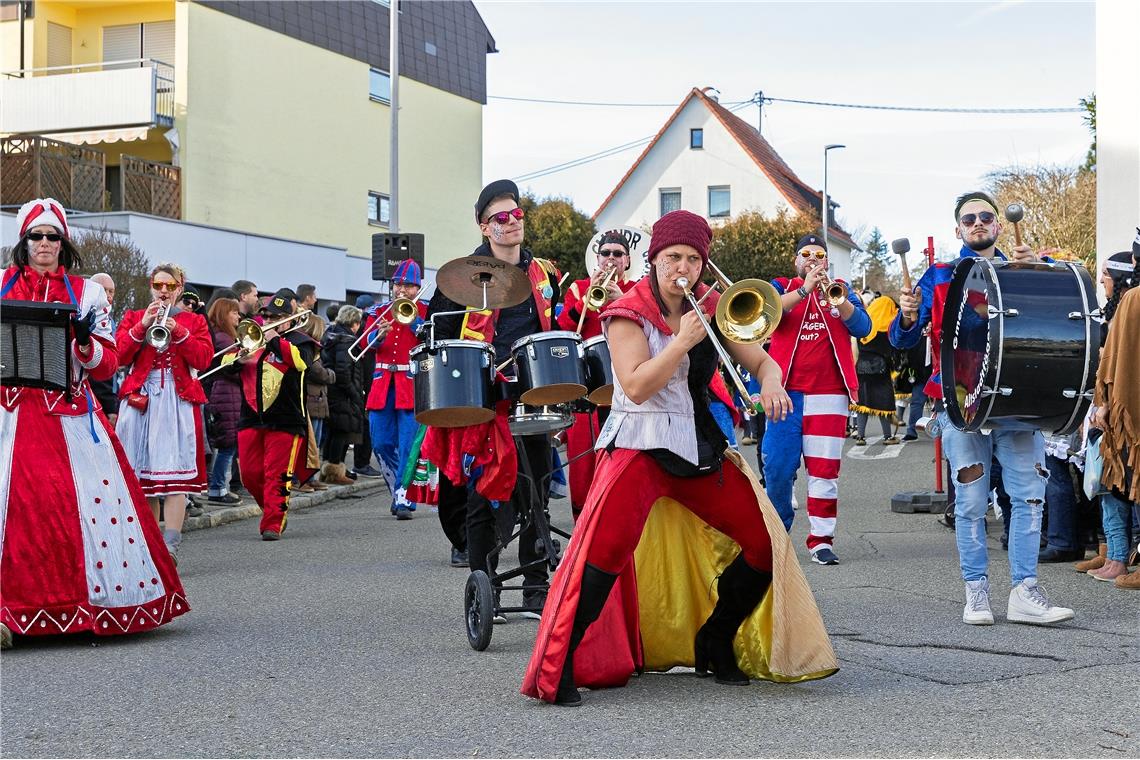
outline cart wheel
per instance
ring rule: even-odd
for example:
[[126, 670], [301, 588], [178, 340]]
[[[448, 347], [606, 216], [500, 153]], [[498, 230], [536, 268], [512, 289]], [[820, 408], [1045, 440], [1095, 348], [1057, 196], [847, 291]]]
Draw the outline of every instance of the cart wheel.
[[471, 647], [477, 651], [484, 651], [488, 646], [492, 636], [494, 612], [494, 597], [491, 582], [487, 574], [481, 570], [477, 570], [468, 577], [465, 589], [465, 613], [467, 637]]

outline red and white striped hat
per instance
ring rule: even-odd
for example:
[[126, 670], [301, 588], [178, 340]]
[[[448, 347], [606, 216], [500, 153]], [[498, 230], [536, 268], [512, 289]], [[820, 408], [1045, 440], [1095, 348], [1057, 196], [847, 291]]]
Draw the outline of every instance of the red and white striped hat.
[[20, 207], [17, 216], [17, 223], [21, 238], [31, 229], [37, 226], [48, 225], [55, 227], [65, 237], [70, 237], [64, 208], [58, 201], [49, 198], [31, 200]]

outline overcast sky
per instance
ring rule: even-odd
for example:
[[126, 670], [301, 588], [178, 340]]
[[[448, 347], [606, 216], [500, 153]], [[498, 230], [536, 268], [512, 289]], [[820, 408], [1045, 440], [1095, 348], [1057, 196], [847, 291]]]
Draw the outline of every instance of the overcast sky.
[[[692, 87], [715, 86], [724, 104], [748, 100], [759, 90], [775, 98], [896, 106], [991, 108], [1074, 107], [1095, 88], [1093, 2], [844, 2], [536, 2], [474, 0], [501, 51], [488, 56], [488, 96], [622, 103], [670, 103], [665, 107], [593, 107], [514, 102], [490, 98], [484, 113], [484, 179], [520, 176], [655, 134]], [[822, 187], [824, 144], [843, 143], [848, 148], [829, 153], [829, 189], [846, 230], [879, 225], [887, 239], [908, 236], [917, 250], [934, 234], [937, 247], [957, 251], [952, 214], [954, 196], [979, 185], [984, 174], [1002, 166], [1082, 162], [1091, 138], [1079, 114], [1015, 115], [923, 114], [772, 103], [763, 108], [762, 133], [799, 176], [815, 188]], [[538, 195], [567, 196], [590, 216], [641, 152], [640, 147], [520, 184]], [[750, 104], [737, 114], [755, 125], [759, 109]]]

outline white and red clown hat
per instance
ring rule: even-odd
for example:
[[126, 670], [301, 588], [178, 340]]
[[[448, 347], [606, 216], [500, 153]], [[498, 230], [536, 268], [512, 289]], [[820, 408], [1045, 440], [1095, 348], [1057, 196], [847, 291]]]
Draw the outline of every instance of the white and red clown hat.
[[37, 226], [48, 225], [55, 227], [65, 237], [70, 238], [64, 207], [57, 201], [49, 198], [31, 200], [20, 207], [17, 216], [17, 224], [19, 228], [19, 234], [21, 238], [31, 229]]

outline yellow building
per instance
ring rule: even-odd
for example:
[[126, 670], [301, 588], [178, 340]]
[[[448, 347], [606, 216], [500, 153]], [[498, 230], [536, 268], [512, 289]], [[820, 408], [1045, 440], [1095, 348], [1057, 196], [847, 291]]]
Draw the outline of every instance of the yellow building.
[[[227, 285], [238, 277], [255, 281], [263, 291], [305, 280], [303, 244], [316, 244], [321, 275], [311, 274], [322, 298], [338, 298], [326, 283], [330, 271], [343, 270], [342, 290], [368, 292], [373, 233], [387, 231], [390, 196], [389, 9], [387, 2], [209, 2], [194, 0], [40, 0], [2, 6], [0, 13], [0, 134], [4, 136], [4, 179], [0, 202], [8, 211], [37, 192], [67, 194], [64, 204], [79, 211], [126, 211], [255, 236], [260, 242], [244, 242], [245, 261], [197, 250], [189, 251], [191, 279], [204, 285]], [[482, 180], [482, 108], [486, 98], [486, 54], [495, 51], [493, 39], [471, 2], [401, 4], [399, 229], [424, 233], [428, 268], [469, 252], [479, 241], [471, 210]], [[26, 157], [37, 151], [70, 172], [70, 185], [55, 176], [35, 176]], [[348, 255], [340, 268], [321, 258], [340, 248]], [[170, 234], [184, 232], [208, 247], [210, 238], [173, 224]], [[272, 240], [295, 244], [275, 262]], [[164, 252], [145, 249], [152, 260], [166, 258]], [[185, 250], [185, 242], [170, 241], [170, 251]], [[163, 247], [161, 240], [148, 239], [149, 247]]]

